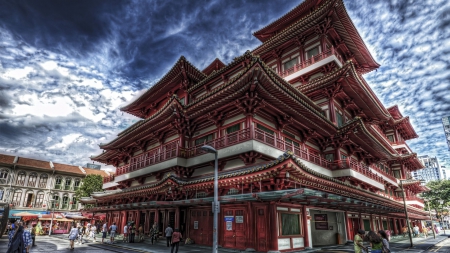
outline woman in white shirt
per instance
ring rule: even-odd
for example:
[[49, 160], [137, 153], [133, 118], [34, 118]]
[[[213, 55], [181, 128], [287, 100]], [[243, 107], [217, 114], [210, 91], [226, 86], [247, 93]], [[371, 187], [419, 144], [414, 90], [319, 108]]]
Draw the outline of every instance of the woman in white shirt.
[[74, 249], [74, 242], [77, 238], [79, 233], [77, 227], [76, 229], [75, 224], [72, 224], [71, 229], [69, 233], [70, 246], [71, 249]]

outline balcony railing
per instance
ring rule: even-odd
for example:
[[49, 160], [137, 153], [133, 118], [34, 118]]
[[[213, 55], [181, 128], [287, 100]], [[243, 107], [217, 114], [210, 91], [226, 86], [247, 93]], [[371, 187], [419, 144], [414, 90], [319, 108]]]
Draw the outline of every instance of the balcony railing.
[[25, 180], [17, 180], [16, 185], [19, 186], [24, 186], [25, 184]]
[[64, 190], [71, 190], [71, 186], [69, 185], [65, 185], [64, 188]]
[[16, 207], [20, 206], [20, 201], [12, 201], [12, 203], [11, 204]]
[[79, 186], [74, 186], [73, 189], [73, 191], [77, 191], [79, 188]]
[[47, 182], [41, 182], [43, 183], [39, 183], [39, 188], [46, 188], [47, 184]]
[[61, 207], [61, 209], [68, 209], [69, 205], [67, 204], [63, 204]]
[[[103, 183], [106, 183], [114, 181], [114, 175], [109, 175], [111, 176], [107, 176], [103, 178]], [[76, 187], [77, 189], [79, 188], [77, 187]], [[76, 191], [75, 188], [74, 190]]]
[[371, 166], [369, 167], [377, 172], [375, 173], [379, 173], [385, 176], [395, 182], [397, 182], [397, 180], [392, 172], [389, 173], [389, 172], [384, 171], [380, 169], [375, 166]]
[[37, 203], [33, 206], [37, 208], [42, 208], [44, 204], [42, 203]]
[[62, 185], [58, 184], [59, 185], [55, 185], [54, 189], [60, 189], [58, 190], [62, 189]]
[[372, 172], [367, 166], [352, 159], [347, 159], [345, 160], [337, 160], [332, 163], [331, 168], [331, 169], [335, 170], [344, 169], [351, 169], [372, 179], [383, 184], [384, 183], [384, 179], [380, 176], [375, 173]]
[[321, 53], [314, 56], [309, 59], [299, 63], [288, 69], [283, 71], [284, 72], [279, 73], [280, 76], [284, 78], [285, 77], [295, 73], [305, 68], [314, 64], [315, 63], [325, 59], [333, 55], [338, 59], [340, 63], [344, 63], [340, 55], [335, 51], [334, 47], [332, 47], [332, 48], [326, 51]]
[[77, 204], [71, 204], [70, 206], [70, 210], [78, 209], [77, 208]]

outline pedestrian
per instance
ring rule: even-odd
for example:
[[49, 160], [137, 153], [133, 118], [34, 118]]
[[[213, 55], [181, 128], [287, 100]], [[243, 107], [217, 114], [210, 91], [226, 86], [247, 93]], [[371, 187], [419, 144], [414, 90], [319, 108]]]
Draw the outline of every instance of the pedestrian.
[[381, 230], [379, 232], [378, 230], [378, 235], [381, 237], [382, 241], [382, 252], [385, 253], [390, 253], [390, 248], [388, 240], [388, 236], [385, 231]]
[[145, 241], [144, 240], [144, 235], [143, 228], [142, 224], [140, 225], [139, 226], [138, 230], [139, 242]]
[[355, 253], [362, 253], [367, 251], [367, 249], [363, 244], [363, 237], [365, 233], [365, 231], [361, 229], [360, 229], [356, 235], [354, 237], [354, 247]]
[[435, 234], [438, 235], [439, 234], [439, 230], [437, 226], [437, 225], [434, 225]]
[[130, 231], [130, 238], [129, 243], [135, 243], [135, 238], [136, 228], [134, 223], [133, 223], [129, 226], [131, 227], [129, 233]]
[[71, 229], [68, 236], [70, 243], [70, 249], [74, 250], [74, 241], [78, 238], [79, 232], [77, 228], [76, 229], [75, 224], [74, 225], [72, 222]]
[[105, 221], [102, 227], [102, 243], [104, 243], [104, 239], [106, 238], [107, 234], [107, 224]]
[[95, 225], [91, 225], [90, 232], [90, 238], [92, 238], [94, 243], [95, 241], [96, 243], [96, 234], [95, 236], [97, 229]]
[[418, 237], [419, 235], [419, 226], [418, 228], [417, 223], [413, 228], [414, 237]]
[[426, 226], [422, 227], [422, 232], [425, 238], [429, 237], [428, 236], [428, 230]]
[[152, 246], [153, 245], [154, 240], [156, 244], [156, 242], [159, 234], [159, 228], [158, 230], [157, 222], [155, 222], [152, 227], [150, 233]]
[[165, 234], [167, 243], [167, 247], [169, 247], [171, 242], [171, 238], [172, 236], [173, 230], [170, 225], [170, 223], [165, 230]]
[[84, 227], [80, 224], [79, 223], [78, 230], [78, 239], [76, 243], [77, 244], [83, 244], [82, 239], [84, 232]]
[[128, 242], [128, 224], [125, 224], [124, 228], [123, 229], [123, 242]]
[[179, 244], [182, 239], [182, 237], [181, 233], [180, 233], [178, 228], [176, 228], [172, 235], [171, 240], [171, 253], [174, 253], [174, 247], [175, 249], [175, 253], [177, 253], [178, 252]]
[[33, 224], [32, 226], [31, 233], [32, 243], [32, 247], [37, 246], [35, 245], [36, 235], [36, 224]]
[[116, 233], [117, 227], [115, 221], [112, 226], [111, 224], [110, 228], [109, 226], [110, 234], [110, 243], [113, 244], [114, 242], [114, 238]]
[[371, 253], [382, 253], [383, 245], [381, 237], [374, 232], [375, 231], [369, 231], [366, 238], [370, 242], [371, 246]]
[[402, 233], [403, 237], [407, 237], [406, 236], [408, 232], [408, 227], [405, 225], [402, 229]]
[[19, 222], [13, 226], [11, 226], [15, 228], [10, 231], [8, 235], [9, 239], [8, 248], [6, 252], [7, 253], [13, 253], [17, 252], [24, 253], [28, 253], [31, 247], [32, 243], [31, 234], [29, 231], [25, 230], [23, 226], [23, 222]]

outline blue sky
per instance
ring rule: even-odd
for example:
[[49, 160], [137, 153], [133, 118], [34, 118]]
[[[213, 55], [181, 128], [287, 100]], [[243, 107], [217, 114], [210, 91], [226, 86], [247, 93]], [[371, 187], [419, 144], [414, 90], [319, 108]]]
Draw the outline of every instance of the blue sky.
[[[122, 113], [119, 108], [141, 94], [159, 79], [182, 54], [201, 70], [217, 57], [226, 63], [261, 44], [251, 33], [268, 24], [298, 5], [302, 1], [199, 1], [59, 1], [0, 1], [0, 152], [77, 165], [83, 165], [90, 161], [89, 156], [102, 152], [97, 145], [110, 140], [137, 119]], [[408, 142], [411, 148], [420, 155], [436, 156], [450, 167], [450, 153], [445, 141], [441, 118], [450, 113], [450, 2], [444, 0], [420, 1], [344, 1], [349, 14], [381, 68], [364, 76], [375, 92], [386, 106], [398, 104], [403, 115], [408, 115], [420, 138]]]

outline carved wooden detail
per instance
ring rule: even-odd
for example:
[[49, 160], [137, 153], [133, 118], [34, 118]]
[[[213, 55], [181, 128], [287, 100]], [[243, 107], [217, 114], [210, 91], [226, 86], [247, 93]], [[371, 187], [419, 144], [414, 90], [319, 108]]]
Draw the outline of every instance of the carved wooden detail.
[[262, 155], [256, 152], [252, 151], [251, 151], [249, 152], [248, 152], [240, 154], [240, 158], [241, 158], [245, 165], [250, 165], [255, 163], [256, 161], [256, 159], [258, 159], [262, 157]]

